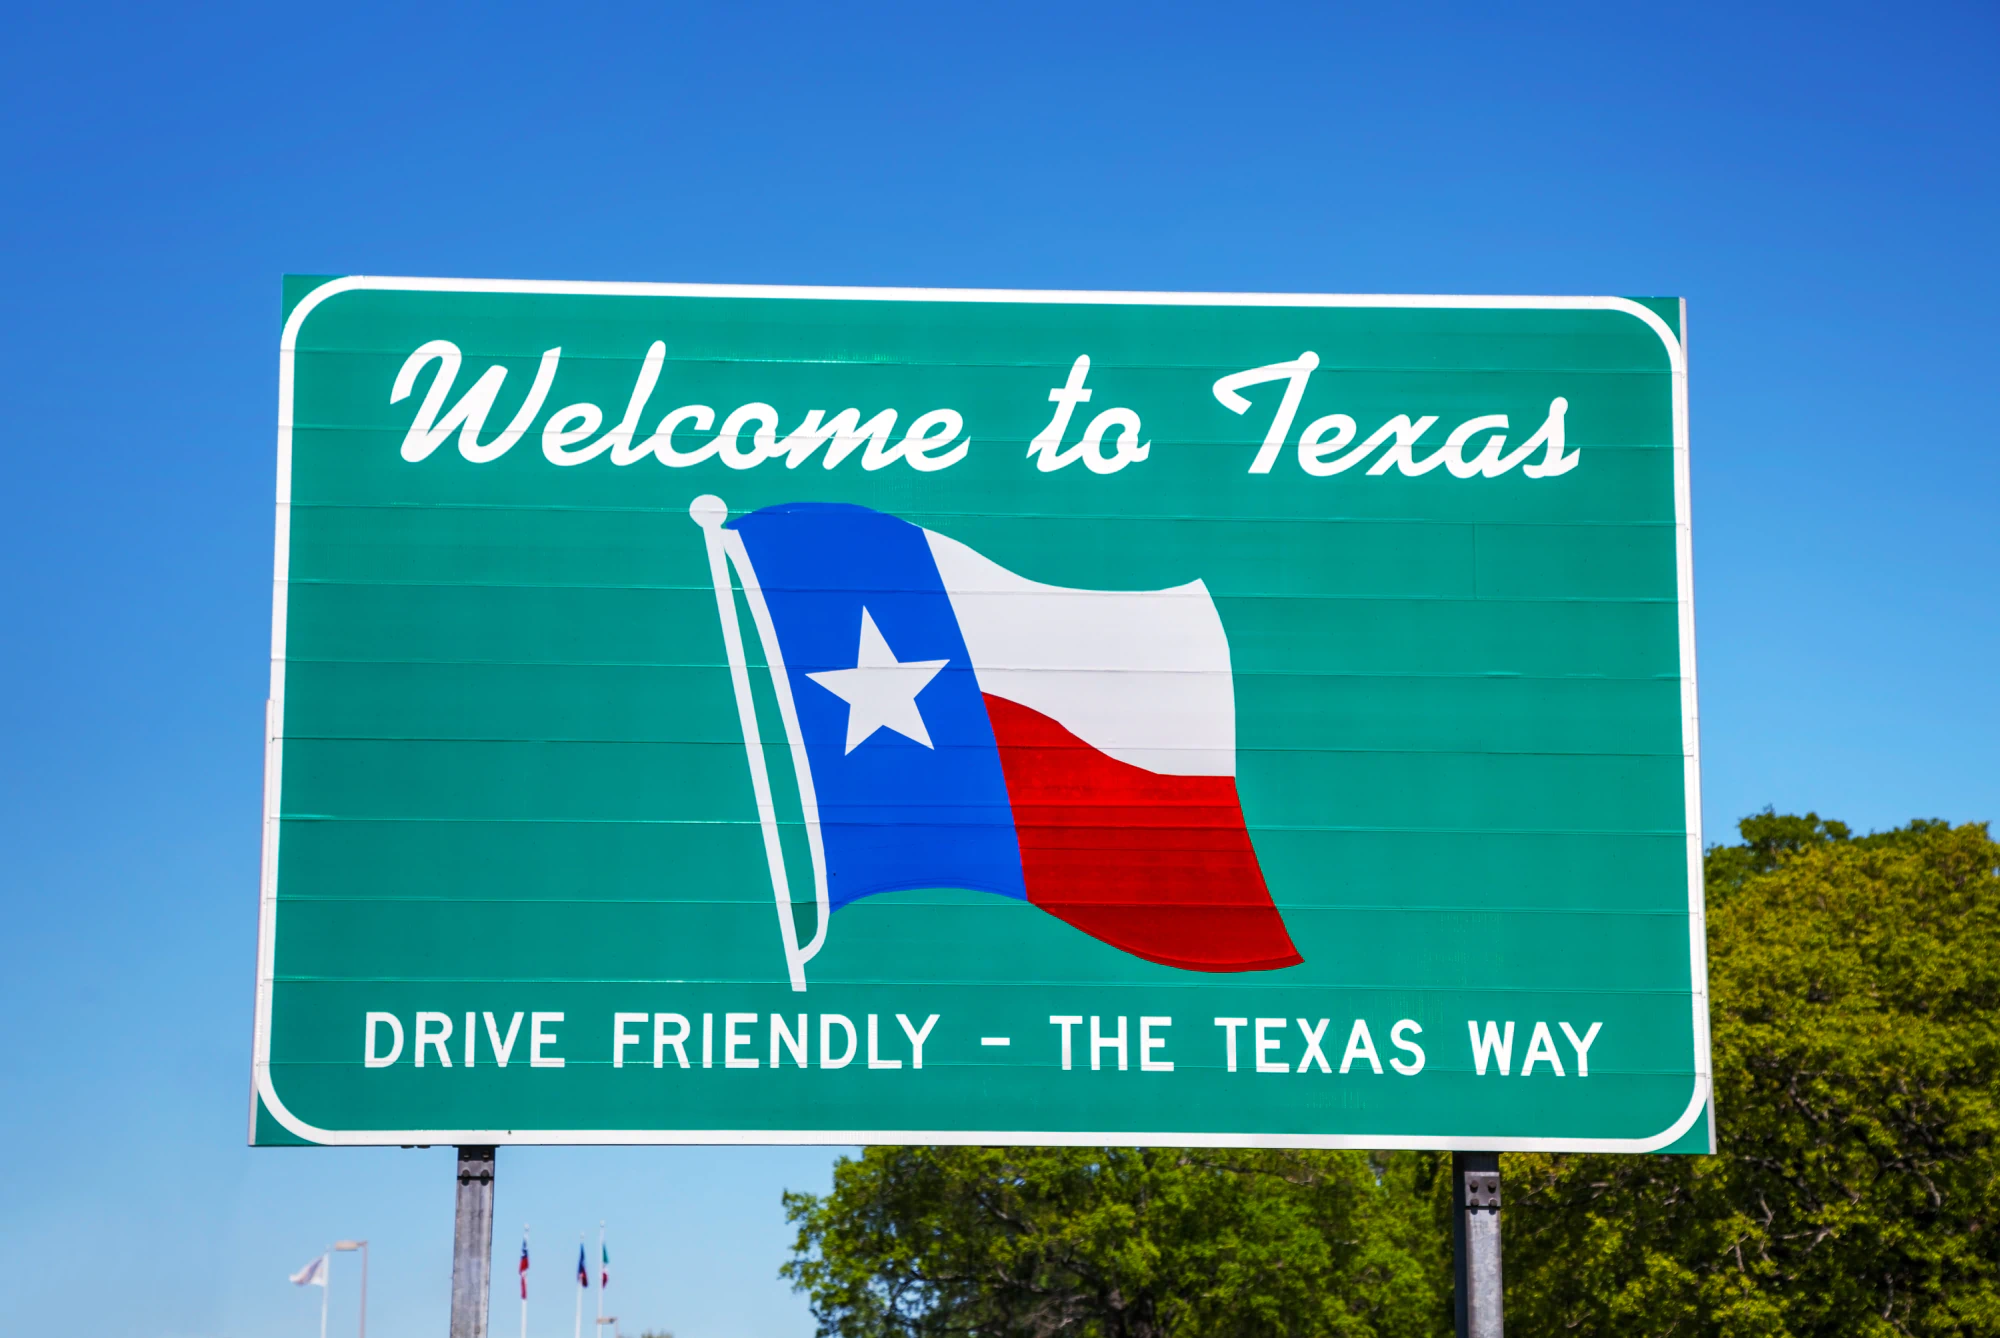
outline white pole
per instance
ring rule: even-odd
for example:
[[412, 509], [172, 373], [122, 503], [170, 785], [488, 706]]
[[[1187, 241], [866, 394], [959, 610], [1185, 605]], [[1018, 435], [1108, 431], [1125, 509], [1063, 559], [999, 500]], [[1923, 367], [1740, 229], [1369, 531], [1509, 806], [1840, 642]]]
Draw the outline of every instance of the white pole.
[[[520, 1324], [520, 1338], [527, 1338], [528, 1303], [525, 1272], [521, 1275]], [[523, 1245], [524, 1256], [528, 1254], [529, 1226], [525, 1223], [523, 1231], [524, 1236]]]
[[[593, 1332], [596, 1338], [602, 1338], [603, 1332], [603, 1277], [601, 1273], [599, 1286], [597, 1291], [596, 1322]], [[604, 1221], [600, 1220], [600, 1262], [604, 1255], [605, 1225]]]
[[323, 1256], [322, 1269], [322, 1311], [320, 1325], [320, 1338], [326, 1338], [331, 1275], [330, 1266], [333, 1251], [329, 1248]]
[[[575, 1306], [574, 1338], [581, 1338], [581, 1304], [583, 1297], [583, 1290], [587, 1283], [587, 1272], [580, 1270], [579, 1279], [579, 1289], [576, 1295]], [[586, 1238], [581, 1232], [579, 1239], [581, 1258]]]

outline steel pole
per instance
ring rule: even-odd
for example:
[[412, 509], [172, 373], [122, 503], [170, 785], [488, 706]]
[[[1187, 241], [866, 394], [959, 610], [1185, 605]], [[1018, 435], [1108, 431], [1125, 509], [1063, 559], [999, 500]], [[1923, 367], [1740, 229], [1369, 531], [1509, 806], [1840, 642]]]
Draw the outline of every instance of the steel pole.
[[358, 1326], [358, 1338], [366, 1338], [367, 1287], [369, 1265], [368, 1240], [341, 1240], [334, 1243], [332, 1250], [336, 1252], [352, 1252], [358, 1250], [361, 1254], [360, 1311]]
[[492, 1146], [463, 1146], [458, 1149], [457, 1181], [449, 1338], [487, 1338], [489, 1309], [495, 1150]]
[[1457, 1338], [1503, 1338], [1503, 1285], [1500, 1224], [1500, 1177], [1498, 1153], [1465, 1152], [1452, 1154], [1455, 1325]]

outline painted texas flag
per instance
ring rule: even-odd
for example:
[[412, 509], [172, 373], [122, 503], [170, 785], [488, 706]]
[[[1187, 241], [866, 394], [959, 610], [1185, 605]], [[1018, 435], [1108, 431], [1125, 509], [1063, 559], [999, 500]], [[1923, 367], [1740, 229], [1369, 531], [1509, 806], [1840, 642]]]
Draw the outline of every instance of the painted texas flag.
[[[1228, 643], [1215, 605], [1202, 581], [1142, 593], [1077, 589], [1031, 582], [948, 537], [863, 506], [805, 503], [769, 507], [726, 522], [721, 500], [704, 496], [691, 510], [706, 532], [795, 988], [804, 988], [802, 966], [823, 943], [829, 914], [860, 897], [904, 888], [957, 887], [1020, 898], [1123, 952], [1177, 968], [1213, 972], [1276, 969], [1302, 961], [1267, 890], [1236, 794], [1234, 696]], [[804, 949], [796, 945], [726, 560], [734, 566], [763, 646], [798, 774], [820, 908], [818, 933]]]

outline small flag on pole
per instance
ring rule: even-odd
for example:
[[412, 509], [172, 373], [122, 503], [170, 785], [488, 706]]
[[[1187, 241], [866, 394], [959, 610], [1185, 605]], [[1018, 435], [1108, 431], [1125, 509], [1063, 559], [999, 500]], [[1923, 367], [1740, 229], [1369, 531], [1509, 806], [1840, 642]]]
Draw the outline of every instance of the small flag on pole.
[[290, 1276], [290, 1281], [297, 1286], [307, 1286], [316, 1285], [324, 1288], [328, 1285], [327, 1264], [327, 1257], [324, 1253]]
[[580, 1287], [587, 1289], [589, 1285], [586, 1253], [584, 1245], [580, 1242], [579, 1249], [579, 1256], [577, 1268], [577, 1279]]
[[528, 1274], [530, 1266], [530, 1259], [528, 1242], [524, 1234], [518, 1268], [521, 1300], [525, 1301], [528, 1296]]
[[608, 1287], [609, 1278], [608, 1247], [601, 1241], [602, 1269], [600, 1287]]

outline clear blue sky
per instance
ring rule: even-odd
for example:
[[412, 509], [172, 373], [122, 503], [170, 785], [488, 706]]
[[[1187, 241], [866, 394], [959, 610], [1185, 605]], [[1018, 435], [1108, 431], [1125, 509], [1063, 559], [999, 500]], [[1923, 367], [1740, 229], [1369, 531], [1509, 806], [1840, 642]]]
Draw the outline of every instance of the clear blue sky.
[[[1882, 827], [1915, 817], [2000, 818], [1999, 452], [1995, 445], [2000, 19], [1991, 5], [1436, 7], [1400, 6], [606, 7], [577, 0], [538, 13], [498, 6], [52, 6], [10, 10], [0, 54], [0, 432], [0, 1016], [0, 1332], [310, 1338], [316, 1300], [284, 1279], [337, 1234], [375, 1239], [372, 1334], [394, 1338], [443, 1332], [450, 1230], [449, 1152], [245, 1150], [263, 702], [267, 679], [279, 275], [287, 271], [606, 279], [1108, 288], [1684, 295], [1690, 301], [1696, 572], [1709, 833], [1768, 803]], [[575, 1234], [611, 1220], [619, 1315], [691, 1338], [804, 1338], [810, 1317], [774, 1275], [787, 1241], [777, 1194], [827, 1183], [824, 1150], [503, 1150], [495, 1333], [515, 1331], [509, 1279], [521, 1221], [536, 1223], [537, 1338], [566, 1335]], [[352, 1256], [336, 1281], [335, 1333], [352, 1332]]]

